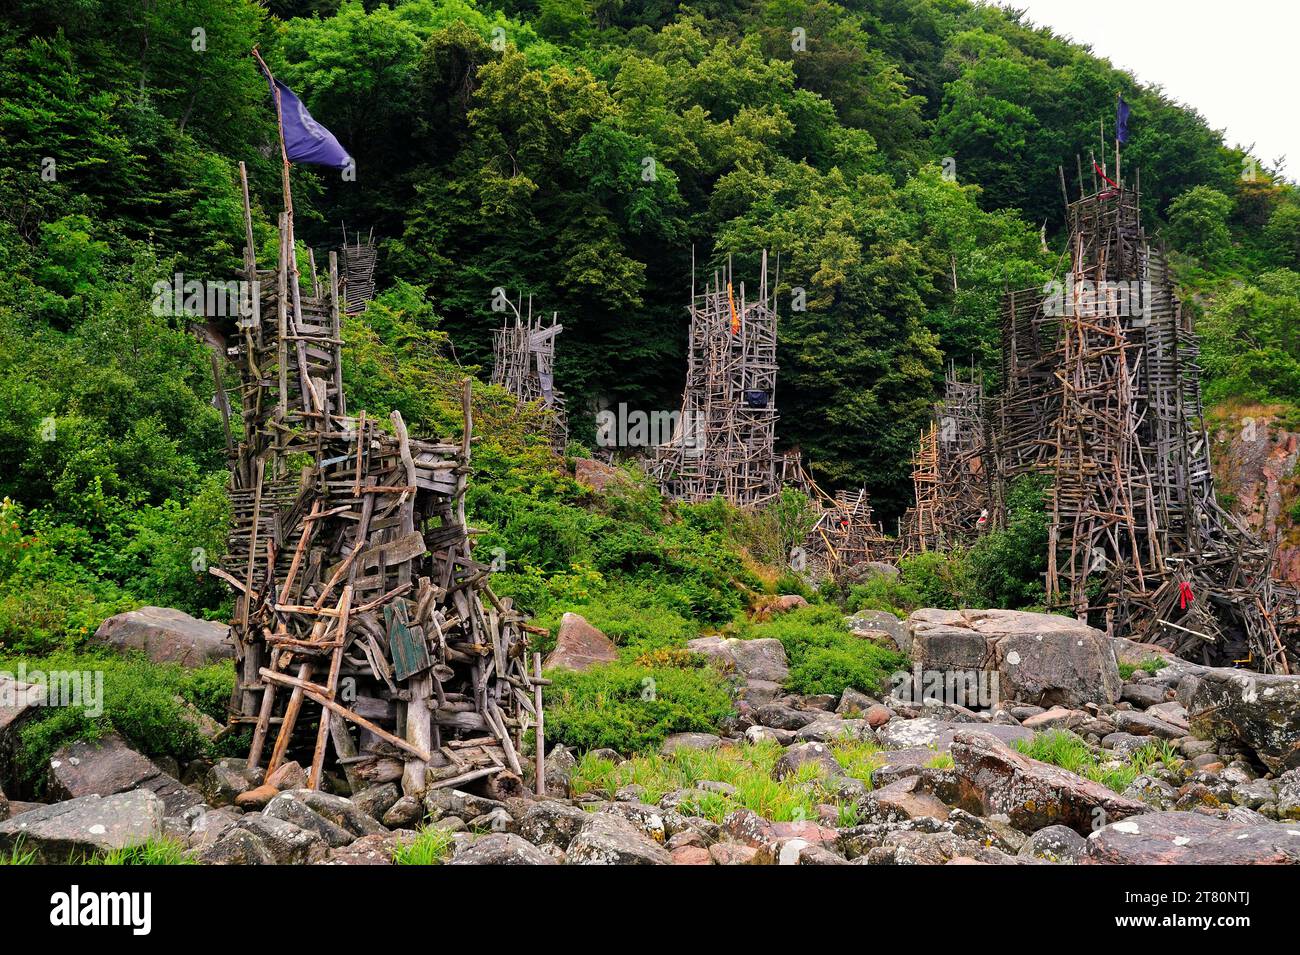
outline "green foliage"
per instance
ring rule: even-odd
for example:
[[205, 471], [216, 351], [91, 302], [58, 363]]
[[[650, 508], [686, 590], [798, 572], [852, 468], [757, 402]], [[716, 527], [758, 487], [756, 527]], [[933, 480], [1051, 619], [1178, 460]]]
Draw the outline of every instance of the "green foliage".
[[1118, 662], [1119, 673], [1123, 680], [1128, 680], [1139, 671], [1152, 674], [1167, 666], [1169, 662], [1159, 657], [1153, 657], [1142, 660], [1139, 664]]
[[1200, 326], [1203, 341], [1201, 361], [1209, 380], [1205, 389], [1206, 398], [1211, 401], [1238, 398], [1262, 402], [1300, 400], [1300, 336], [1297, 331], [1300, 314], [1300, 272], [1279, 269], [1259, 274], [1248, 283], [1236, 285], [1220, 294], [1207, 310]]
[[197, 865], [198, 861], [190, 855], [185, 845], [175, 840], [164, 838], [152, 838], [141, 844], [112, 850], [92, 856], [85, 860], [85, 864], [111, 866], [163, 866]]
[[790, 671], [787, 687], [794, 692], [806, 694], [838, 694], [850, 687], [869, 693], [877, 693], [887, 686], [890, 675], [906, 667], [906, 657], [874, 642], [853, 636], [846, 627], [840, 611], [834, 607], [810, 606], [787, 613], [760, 624], [746, 625], [741, 635], [748, 638], [775, 638], [781, 642], [789, 659]]
[[1054, 730], [1036, 734], [1031, 740], [1015, 742], [1015, 748], [1026, 756], [1061, 767], [1071, 772], [1104, 785], [1118, 793], [1124, 791], [1137, 777], [1159, 765], [1169, 768], [1177, 766], [1180, 762], [1172, 745], [1167, 742], [1152, 742], [1120, 758], [1104, 760], [1083, 739], [1067, 731]]
[[1168, 212], [1169, 224], [1166, 235], [1175, 248], [1213, 261], [1230, 246], [1231, 237], [1227, 221], [1233, 209], [1233, 198], [1208, 186], [1198, 185], [1181, 195], [1171, 203]]
[[62, 651], [43, 657], [0, 657], [0, 669], [17, 675], [25, 672], [28, 683], [38, 671], [50, 679], [53, 673], [89, 674], [92, 688], [102, 678], [102, 707], [95, 707], [94, 700], [83, 697], [82, 705], [42, 708], [35, 719], [21, 727], [18, 764], [25, 784], [39, 787], [50, 757], [60, 747], [75, 740], [95, 740], [112, 731], [120, 734], [132, 747], [154, 756], [172, 756], [184, 762], [213, 751], [209, 743], [199, 730], [189, 706], [222, 723], [234, 685], [234, 668], [228, 661], [190, 670], [174, 664], [153, 664], [141, 655], [79, 654]]
[[596, 666], [582, 673], [561, 670], [547, 671], [553, 682], [546, 695], [546, 732], [548, 741], [561, 742], [583, 751], [605, 747], [627, 754], [655, 749], [669, 733], [715, 730], [720, 720], [733, 711], [726, 685], [718, 674], [709, 667], [647, 667], [632, 663], [620, 662]]
[[[852, 813], [852, 801], [844, 801], [827, 778], [824, 768], [810, 763], [799, 772], [779, 781], [772, 778], [772, 771], [783, 750], [778, 744], [767, 740], [759, 743], [708, 750], [680, 750], [670, 754], [637, 757], [618, 763], [589, 754], [582, 758], [570, 777], [570, 786], [575, 796], [594, 792], [610, 799], [624, 786], [641, 786], [645, 803], [655, 804], [665, 795], [678, 790], [692, 790], [679, 807], [680, 811], [720, 823], [730, 812], [745, 808], [773, 821], [815, 820], [817, 804], [831, 804], [847, 813]], [[881, 763], [875, 744], [846, 740], [831, 741], [832, 752], [847, 774], [870, 784], [870, 772]], [[723, 782], [736, 790], [726, 794], [693, 789], [701, 781]]]
[[1046, 570], [1048, 516], [1045, 509], [1043, 481], [1027, 475], [1008, 488], [1006, 503], [1007, 525], [1005, 529], [992, 531], [977, 541], [969, 551], [966, 559], [969, 588], [967, 606], [1018, 609], [1041, 607], [1045, 599], [1044, 575]]

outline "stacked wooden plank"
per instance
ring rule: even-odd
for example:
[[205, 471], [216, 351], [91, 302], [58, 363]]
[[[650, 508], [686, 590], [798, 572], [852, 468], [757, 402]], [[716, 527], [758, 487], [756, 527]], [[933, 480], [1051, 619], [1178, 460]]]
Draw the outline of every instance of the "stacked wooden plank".
[[345, 231], [342, 258], [344, 312], [349, 315], [359, 314], [365, 311], [375, 292], [374, 274], [377, 261], [377, 251], [372, 230], [364, 242], [358, 232], [353, 243], [349, 245]]
[[816, 580], [839, 574], [861, 563], [872, 562], [895, 563], [898, 556], [896, 541], [886, 536], [880, 523], [874, 519], [870, 498], [864, 487], [853, 491], [840, 489], [831, 497], [824, 494], [813, 484], [812, 489], [821, 500], [821, 511], [803, 546], [807, 575]]
[[[469, 382], [464, 385], [462, 436], [454, 442], [411, 438], [399, 412], [385, 420], [345, 413], [339, 333], [340, 282], [333, 254], [328, 280], [314, 280], [310, 296], [298, 287], [290, 224], [281, 218], [281, 259], [236, 347], [244, 432], [231, 461], [234, 520], [224, 567], [213, 570], [235, 591], [239, 679], [231, 706], [231, 725], [252, 729], [249, 765], [273, 770], [289, 758], [310, 766], [308, 786], [319, 789], [327, 772], [356, 788], [400, 778], [407, 793], [480, 781], [499, 794], [521, 791], [523, 734], [541, 720], [537, 659], [527, 655], [525, 616], [490, 590], [487, 566], [474, 560], [464, 504], [472, 435]], [[260, 278], [250, 245], [245, 254], [246, 276]]]

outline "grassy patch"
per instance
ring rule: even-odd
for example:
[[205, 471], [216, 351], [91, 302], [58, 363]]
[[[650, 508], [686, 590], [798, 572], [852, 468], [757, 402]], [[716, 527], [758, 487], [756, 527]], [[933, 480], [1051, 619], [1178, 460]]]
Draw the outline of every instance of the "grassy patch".
[[84, 862], [88, 865], [129, 866], [158, 866], [197, 865], [197, 861], [187, 854], [186, 847], [177, 841], [163, 838], [149, 840], [141, 845], [113, 850], [93, 856]]
[[1161, 657], [1154, 657], [1143, 660], [1139, 663], [1118, 663], [1119, 674], [1124, 680], [1128, 680], [1138, 671], [1152, 674], [1168, 666], [1168, 662]]
[[[705, 780], [734, 786], [734, 792], [701, 791], [690, 796], [679, 807], [682, 812], [720, 822], [731, 812], [743, 807], [774, 821], [816, 818], [816, 805], [826, 803], [836, 805], [843, 819], [857, 814], [853, 803], [838, 798], [822, 767], [806, 763], [796, 774], [779, 781], [772, 779], [772, 770], [784, 749], [772, 740], [706, 751], [684, 750], [672, 754], [637, 757], [618, 764], [588, 754], [577, 766], [569, 781], [575, 796], [592, 792], [608, 799], [626, 785], [641, 786], [645, 803], [656, 804], [666, 795], [680, 789], [692, 789]], [[870, 772], [879, 765], [878, 751], [874, 744], [843, 740], [831, 744], [835, 757], [848, 775], [870, 784]]]
[[23, 850], [21, 838], [7, 853], [0, 852], [0, 866], [35, 865], [36, 850]]
[[450, 854], [454, 838], [450, 831], [431, 826], [422, 829], [414, 841], [406, 845], [399, 845], [393, 849], [391, 857], [394, 865], [440, 865]]
[[1178, 757], [1172, 745], [1166, 742], [1152, 741], [1117, 761], [1104, 761], [1080, 738], [1067, 732], [1054, 730], [1036, 734], [1032, 740], [1016, 742], [1015, 749], [1031, 758], [1054, 765], [1106, 786], [1116, 792], [1122, 792], [1139, 776], [1160, 765], [1172, 768]]
[[[17, 763], [23, 782], [39, 790], [50, 757], [59, 747], [76, 740], [93, 740], [117, 731], [131, 746], [151, 756], [172, 756], [184, 762], [212, 752], [209, 742], [188, 719], [187, 704], [223, 723], [234, 680], [234, 667], [228, 661], [190, 670], [175, 664], [154, 664], [142, 655], [95, 654], [64, 651], [42, 657], [0, 658], [0, 669], [18, 676], [25, 674], [30, 683], [35, 672], [88, 674], [93, 687], [102, 674], [102, 712], [92, 715], [99, 707], [88, 705], [42, 708], [20, 733]], [[239, 745], [241, 741], [228, 739], [222, 747]]]

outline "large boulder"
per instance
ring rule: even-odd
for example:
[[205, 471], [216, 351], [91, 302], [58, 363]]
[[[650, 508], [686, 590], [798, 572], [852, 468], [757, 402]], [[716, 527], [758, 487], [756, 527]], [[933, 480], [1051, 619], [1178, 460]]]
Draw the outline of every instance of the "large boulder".
[[89, 795], [107, 796], [135, 789], [147, 789], [163, 800], [168, 816], [178, 815], [203, 803], [202, 797], [162, 770], [150, 760], [132, 749], [116, 734], [110, 734], [97, 741], [76, 741], [61, 748], [50, 758], [49, 781], [50, 791], [57, 798], [67, 800]]
[[1030, 740], [1035, 735], [1033, 731], [1021, 726], [998, 724], [975, 724], [922, 717], [908, 720], [890, 720], [876, 730], [876, 736], [881, 745], [888, 749], [909, 750], [928, 748], [933, 756], [950, 751], [954, 739], [959, 732], [977, 727], [980, 732], [991, 736], [1005, 744]]
[[1244, 823], [1195, 812], [1170, 811], [1137, 815], [1102, 827], [1087, 839], [1087, 861], [1102, 864], [1198, 864], [1223, 865], [1300, 864], [1300, 828], [1283, 823]]
[[908, 618], [913, 630], [913, 659], [922, 671], [988, 671], [997, 673], [999, 698], [1033, 705], [1078, 707], [1088, 703], [1107, 704], [1119, 700], [1122, 684], [1111, 643], [1102, 632], [1070, 617], [1008, 610], [957, 610], [919, 609]]
[[19, 732], [23, 726], [39, 712], [45, 701], [46, 691], [43, 686], [17, 679], [11, 674], [0, 672], [0, 780], [12, 778], [18, 747]]
[[602, 865], [641, 865], [672, 864], [670, 853], [649, 837], [629, 820], [617, 815], [601, 812], [591, 816], [569, 843], [566, 860], [569, 864]]
[[851, 633], [857, 636], [877, 642], [907, 654], [911, 653], [912, 635], [910, 625], [890, 612], [877, 610], [862, 610], [845, 617], [845, 623]]
[[556, 645], [544, 662], [544, 667], [583, 671], [597, 664], [613, 662], [617, 659], [617, 651], [613, 643], [600, 631], [591, 625], [579, 614], [566, 612], [561, 620]]
[[763, 638], [747, 640], [717, 636], [709, 636], [691, 640], [686, 644], [689, 650], [705, 655], [717, 666], [746, 680], [783, 684], [789, 675], [788, 661], [783, 645], [775, 638]]
[[165, 808], [162, 800], [147, 790], [135, 790], [105, 797], [90, 795], [33, 809], [0, 823], [0, 854], [16, 849], [36, 852], [36, 862], [55, 864], [73, 862], [100, 852], [139, 846], [163, 834]]
[[1225, 668], [1207, 669], [1200, 674], [1188, 709], [1191, 732], [1199, 738], [1220, 743], [1235, 743], [1249, 748], [1265, 766], [1277, 774], [1300, 766], [1300, 676], [1272, 675]]
[[967, 729], [956, 734], [951, 750], [958, 787], [957, 801], [963, 808], [981, 815], [1005, 814], [1017, 829], [1031, 833], [1051, 825], [1064, 825], [1086, 835], [1103, 824], [1147, 812], [1149, 807], [1139, 801], [1120, 796], [1101, 784], [1083, 778], [1062, 768], [1032, 759], [1007, 747], [981, 730]]
[[327, 858], [328, 846], [319, 834], [302, 828], [286, 820], [276, 818], [253, 812], [243, 817], [214, 842], [199, 850], [197, 858], [202, 864], [223, 865], [293, 865], [317, 863]]
[[104, 644], [119, 651], [130, 650], [142, 651], [155, 663], [175, 662], [188, 667], [199, 667], [215, 661], [233, 658], [235, 653], [227, 625], [198, 619], [176, 609], [147, 606], [117, 615], [103, 621], [92, 637], [92, 642]]

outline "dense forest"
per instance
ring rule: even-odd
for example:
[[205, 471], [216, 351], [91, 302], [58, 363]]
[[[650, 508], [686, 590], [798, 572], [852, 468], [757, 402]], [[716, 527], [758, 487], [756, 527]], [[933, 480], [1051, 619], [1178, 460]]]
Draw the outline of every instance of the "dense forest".
[[[221, 554], [226, 516], [224, 447], [207, 349], [187, 318], [154, 308], [156, 282], [234, 278], [244, 238], [236, 164], [248, 164], [261, 256], [273, 258], [280, 188], [274, 106], [250, 52], [254, 46], [355, 158], [355, 175], [299, 165], [293, 173], [299, 239], [304, 249], [338, 247], [342, 229], [373, 231], [380, 243], [380, 297], [365, 317], [349, 321], [346, 376], [355, 402], [434, 431], [455, 426], [453, 381], [464, 372], [486, 378], [498, 287], [563, 321], [556, 382], [568, 395], [576, 453], [593, 442], [597, 406], [672, 409], [681, 393], [692, 261], [702, 273], [733, 256], [738, 277], [755, 280], [760, 250], [781, 255], [779, 444], [800, 448], [824, 487], [868, 487], [885, 517], [897, 516], [911, 497], [908, 459], [948, 362], [978, 367], [996, 384], [999, 298], [1004, 289], [1040, 286], [1060, 263], [1061, 165], [1074, 189], [1076, 157], [1099, 152], [1119, 91], [1133, 107], [1124, 170], [1140, 170], [1145, 224], [1165, 241], [1202, 335], [1209, 398], [1300, 404], [1300, 194], [1279, 165], [1229, 145], [1195, 111], [1011, 11], [957, 0], [710, 0], [688, 5], [608, 0], [341, 2], [14, 0], [0, 26], [0, 566], [0, 645], [16, 652], [73, 647], [107, 614], [148, 601], [221, 617], [225, 593], [203, 570]], [[737, 579], [760, 589], [748, 560], [781, 553], [784, 515], [751, 519], [700, 506], [667, 516], [652, 491], [634, 489], [594, 507], [524, 431], [493, 389], [475, 386], [485, 425], [472, 517], [508, 555], [508, 590], [544, 619], [558, 600], [593, 602], [617, 579], [636, 582], [591, 618], [632, 643], [646, 618], [677, 640], [738, 611]]]

